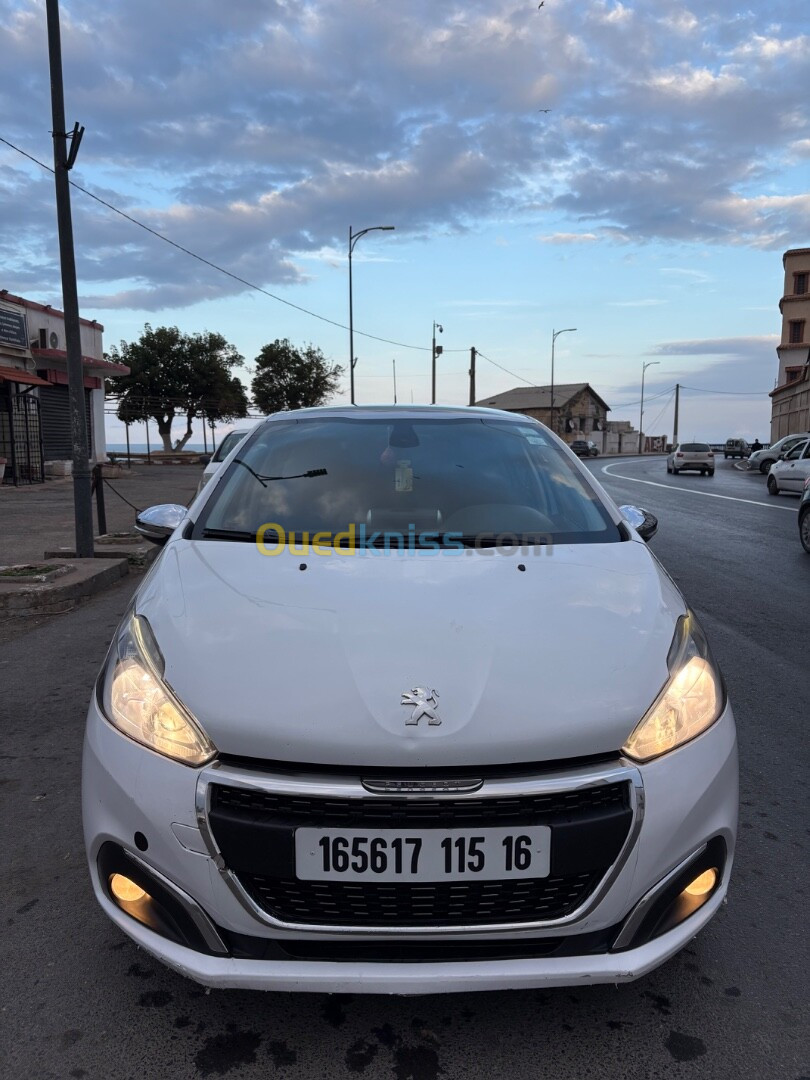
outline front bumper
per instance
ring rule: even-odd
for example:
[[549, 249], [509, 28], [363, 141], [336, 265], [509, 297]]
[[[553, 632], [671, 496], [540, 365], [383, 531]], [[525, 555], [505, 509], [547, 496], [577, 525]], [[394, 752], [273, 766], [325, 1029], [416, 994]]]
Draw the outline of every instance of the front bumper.
[[[204, 984], [213, 986], [293, 990], [413, 994], [626, 981], [643, 976], [682, 948], [712, 916], [725, 898], [732, 862], [737, 820], [737, 750], [731, 707], [709, 731], [675, 753], [638, 768], [624, 761], [584, 771], [591, 779], [594, 773], [633, 775], [634, 813], [626, 843], [590, 897], [564, 918], [513, 925], [378, 928], [293, 925], [274, 918], [251, 902], [225, 863], [207, 826], [204, 793], [211, 775], [222, 780], [223, 768], [190, 769], [153, 754], [120, 735], [101, 717], [94, 700], [89, 712], [83, 771], [83, 812], [86, 845], [94, 891], [104, 911], [134, 940], [172, 968]], [[111, 900], [99, 869], [99, 853], [106, 843], [131, 853], [190, 901], [224, 944], [205, 951], [177, 943], [134, 920]], [[578, 940], [609, 939], [625, 925], [639, 902], [678, 866], [714, 838], [727, 852], [720, 882], [708, 902], [679, 925], [636, 947], [571, 955], [570, 945]], [[395, 961], [362, 958], [369, 943], [452, 942], [487, 945], [487, 959]], [[281, 945], [296, 943], [340, 942], [343, 959], [333, 960], [292, 958], [255, 959], [230, 945], [240, 937]], [[511, 947], [540, 937], [547, 946], [559, 938], [566, 954], [498, 958], [497, 943]], [[537, 782], [566, 790], [583, 777], [582, 769], [538, 773]]]

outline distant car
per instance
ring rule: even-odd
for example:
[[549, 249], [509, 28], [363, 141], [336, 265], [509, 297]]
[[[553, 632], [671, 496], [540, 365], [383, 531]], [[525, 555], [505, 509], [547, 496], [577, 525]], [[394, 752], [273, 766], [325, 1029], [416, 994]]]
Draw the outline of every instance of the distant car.
[[236, 446], [248, 435], [261, 420], [241, 421], [225, 436], [206, 466], [197, 488], [196, 494], [199, 494], [217, 471], [222, 463]]
[[779, 459], [780, 455], [788, 452], [796, 445], [810, 436], [810, 432], [787, 435], [774, 443], [770, 447], [757, 450], [751, 453], [748, 459], [749, 470], [759, 469], [762, 474], [767, 475], [771, 466]]
[[767, 486], [770, 494], [775, 495], [785, 492], [802, 493], [804, 486], [804, 482], [810, 475], [810, 438], [806, 438], [794, 447], [784, 457], [773, 464], [768, 475]]
[[801, 542], [806, 552], [810, 555], [810, 476], [805, 482], [801, 501], [799, 509], [798, 520], [799, 533]]
[[715, 463], [714, 454], [709, 444], [693, 442], [695, 443], [681, 443], [674, 448], [667, 458], [667, 472], [671, 474], [677, 474], [682, 471], [689, 470], [695, 470], [713, 477], [715, 470]]
[[574, 440], [570, 445], [571, 450], [579, 457], [594, 457], [598, 456], [599, 451], [595, 443], [589, 440]]
[[726, 440], [724, 447], [724, 458], [747, 458], [750, 453], [750, 447], [746, 440], [739, 438], [731, 438]]

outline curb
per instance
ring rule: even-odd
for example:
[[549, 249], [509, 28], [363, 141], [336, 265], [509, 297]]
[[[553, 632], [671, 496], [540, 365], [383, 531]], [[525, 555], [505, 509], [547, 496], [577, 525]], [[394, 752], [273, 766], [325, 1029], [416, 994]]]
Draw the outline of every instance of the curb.
[[91, 559], [53, 559], [50, 564], [65, 569], [64, 574], [54, 575], [53, 580], [42, 583], [32, 583], [19, 580], [0, 580], [0, 612], [17, 615], [58, 613], [70, 610], [85, 598], [91, 596], [116, 583], [129, 573], [129, 565], [125, 558], [99, 560]]
[[[114, 547], [95, 546], [94, 559], [111, 560], [126, 560], [130, 567], [135, 570], [142, 570], [149, 566], [160, 552], [160, 548], [152, 544], [141, 544], [121, 545]], [[55, 560], [69, 560], [76, 561], [75, 551], [67, 548], [45, 550], [43, 558], [49, 562]]]

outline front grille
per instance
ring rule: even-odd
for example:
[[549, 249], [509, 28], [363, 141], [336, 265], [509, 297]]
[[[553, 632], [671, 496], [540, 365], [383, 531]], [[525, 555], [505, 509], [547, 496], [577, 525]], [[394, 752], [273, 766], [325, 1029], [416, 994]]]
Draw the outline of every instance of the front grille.
[[585, 873], [577, 875], [527, 880], [407, 884], [401, 883], [309, 882], [266, 878], [240, 874], [240, 879], [258, 905], [270, 914], [286, 921], [358, 927], [488, 925], [506, 922], [539, 921], [562, 918], [578, 906], [596, 883], [598, 875]]
[[623, 781], [574, 791], [490, 798], [390, 798], [371, 796], [361, 799], [339, 798], [321, 798], [274, 793], [215, 784], [211, 787], [211, 810], [228, 810], [270, 820], [319, 827], [338, 825], [345, 827], [456, 827], [468, 824], [478, 825], [544, 823], [548, 818], [625, 807], [628, 803], [627, 783]]
[[[613, 864], [628, 836], [633, 819], [629, 781], [623, 780], [570, 791], [502, 795], [497, 797], [324, 797], [272, 792], [217, 783], [211, 784], [208, 821], [226, 865], [255, 904], [270, 917], [287, 924], [357, 927], [405, 927], [486, 926], [504, 923], [538, 923], [564, 918], [584, 903]], [[296, 878], [294, 833], [297, 827], [361, 829], [446, 829], [547, 824], [551, 830], [551, 867], [547, 878], [412, 883], [396, 882], [303, 881]]]

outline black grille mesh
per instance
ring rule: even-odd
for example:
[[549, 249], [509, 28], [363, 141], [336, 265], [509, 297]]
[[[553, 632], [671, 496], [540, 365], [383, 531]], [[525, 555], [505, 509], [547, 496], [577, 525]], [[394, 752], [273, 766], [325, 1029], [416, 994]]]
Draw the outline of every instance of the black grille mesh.
[[331, 924], [350, 926], [407, 926], [489, 925], [498, 923], [556, 919], [567, 915], [581, 903], [595, 885], [600, 875], [587, 873], [568, 877], [522, 880], [412, 884], [368, 882], [319, 882], [273, 879], [241, 874], [239, 878], [258, 905], [271, 915], [289, 922]]
[[278, 821], [319, 826], [339, 825], [360, 827], [435, 826], [455, 827], [473, 823], [480, 825], [541, 823], [545, 818], [562, 818], [584, 812], [620, 808], [628, 805], [628, 782], [621, 781], [576, 791], [491, 798], [391, 798], [372, 796], [364, 799], [348, 798], [320, 798], [278, 794], [213, 784], [211, 795], [212, 809], [229, 810]]

